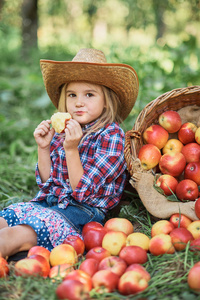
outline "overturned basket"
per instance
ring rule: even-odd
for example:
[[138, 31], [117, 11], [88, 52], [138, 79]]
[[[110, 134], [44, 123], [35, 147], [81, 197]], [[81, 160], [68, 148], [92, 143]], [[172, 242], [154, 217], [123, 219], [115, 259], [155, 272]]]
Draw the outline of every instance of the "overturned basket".
[[180, 213], [185, 215], [192, 220], [198, 220], [194, 210], [195, 201], [184, 202], [186, 203], [168, 201], [166, 197], [161, 194], [153, 187], [154, 177], [152, 170], [146, 171], [142, 169], [138, 156], [139, 149], [143, 146], [143, 140], [142, 136], [145, 129], [151, 125], [158, 123], [159, 116], [163, 111], [172, 110], [179, 111], [180, 115], [183, 108], [187, 107], [187, 110], [191, 109], [192, 114], [185, 114], [182, 116], [182, 122], [193, 122], [200, 126], [199, 122], [200, 116], [200, 86], [191, 86], [191, 87], [175, 89], [160, 96], [146, 105], [144, 109], [140, 112], [132, 129], [126, 132], [125, 149], [125, 157], [127, 164], [128, 170], [131, 176], [130, 182], [137, 192], [146, 209], [154, 216], [158, 218], [165, 219], [170, 218], [171, 215], [175, 213]]

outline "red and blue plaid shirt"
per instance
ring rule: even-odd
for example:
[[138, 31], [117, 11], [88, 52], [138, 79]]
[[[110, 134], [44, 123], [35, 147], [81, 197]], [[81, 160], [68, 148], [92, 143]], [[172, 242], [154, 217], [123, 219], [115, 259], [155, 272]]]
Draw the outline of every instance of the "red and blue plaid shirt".
[[[45, 183], [42, 183], [39, 173], [38, 163], [36, 167], [36, 181], [40, 189], [40, 190], [36, 196], [32, 201], [46, 200], [48, 195], [52, 195], [57, 198], [59, 207], [65, 209], [72, 199], [80, 203], [84, 203], [99, 208], [105, 212], [118, 204], [120, 200], [124, 187], [126, 178], [126, 164], [124, 156], [124, 141], [125, 143], [124, 133], [117, 123], [110, 123], [96, 132], [89, 135], [80, 143], [78, 149], [79, 149], [80, 157], [84, 172], [75, 190], [73, 191], [70, 185], [64, 148], [63, 149], [64, 134], [55, 134], [52, 140], [50, 149], [51, 163], [52, 161], [50, 177]], [[87, 128], [92, 125], [86, 125], [82, 132], [85, 133]]]

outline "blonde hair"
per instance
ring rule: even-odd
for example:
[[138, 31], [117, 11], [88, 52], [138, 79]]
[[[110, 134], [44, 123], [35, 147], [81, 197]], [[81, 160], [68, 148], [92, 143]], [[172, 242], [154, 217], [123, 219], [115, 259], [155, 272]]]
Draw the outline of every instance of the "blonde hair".
[[[100, 86], [102, 89], [104, 95], [105, 103], [105, 107], [101, 115], [96, 123], [88, 129], [86, 135], [88, 135], [93, 132], [97, 132], [100, 128], [104, 127], [105, 125], [109, 123], [116, 122], [120, 123], [123, 121], [122, 120], [118, 113], [121, 105], [119, 98], [115, 92], [109, 88], [104, 86]], [[66, 92], [67, 84], [66, 84], [62, 86], [58, 105], [58, 111], [61, 112], [67, 112], [66, 103]]]

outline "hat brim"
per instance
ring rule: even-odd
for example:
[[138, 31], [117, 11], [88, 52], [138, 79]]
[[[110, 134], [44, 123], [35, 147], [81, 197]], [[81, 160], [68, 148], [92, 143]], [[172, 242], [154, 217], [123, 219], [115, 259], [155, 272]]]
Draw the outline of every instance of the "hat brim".
[[133, 107], [137, 98], [139, 87], [138, 78], [135, 70], [131, 66], [124, 64], [110, 64], [79, 62], [43, 60], [40, 60], [40, 64], [44, 82], [47, 92], [52, 102], [57, 109], [60, 95], [60, 88], [63, 84], [68, 83], [74, 81], [84, 81], [89, 82], [100, 85], [103, 85], [111, 89], [118, 95], [121, 102], [120, 116], [122, 120], [126, 119]]

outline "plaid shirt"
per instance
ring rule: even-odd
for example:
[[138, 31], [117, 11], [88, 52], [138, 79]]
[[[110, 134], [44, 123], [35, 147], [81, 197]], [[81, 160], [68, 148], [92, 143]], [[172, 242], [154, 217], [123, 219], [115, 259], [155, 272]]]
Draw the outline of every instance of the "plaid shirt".
[[[40, 189], [40, 190], [36, 196], [32, 201], [38, 201], [46, 199], [48, 195], [54, 195], [58, 200], [58, 207], [65, 209], [72, 199], [80, 203], [84, 203], [99, 208], [105, 212], [118, 204], [120, 200], [124, 187], [126, 178], [126, 164], [124, 156], [124, 133], [117, 123], [111, 123], [100, 129], [98, 132], [92, 133], [83, 140], [79, 145], [79, 153], [84, 172], [75, 190], [73, 191], [70, 185], [64, 148], [63, 149], [64, 134], [55, 134], [52, 140], [50, 149], [51, 163], [52, 161], [50, 178], [44, 183], [42, 183], [39, 173], [38, 164], [36, 166], [36, 181]], [[85, 133], [86, 129], [92, 125], [86, 125], [82, 132]]]

